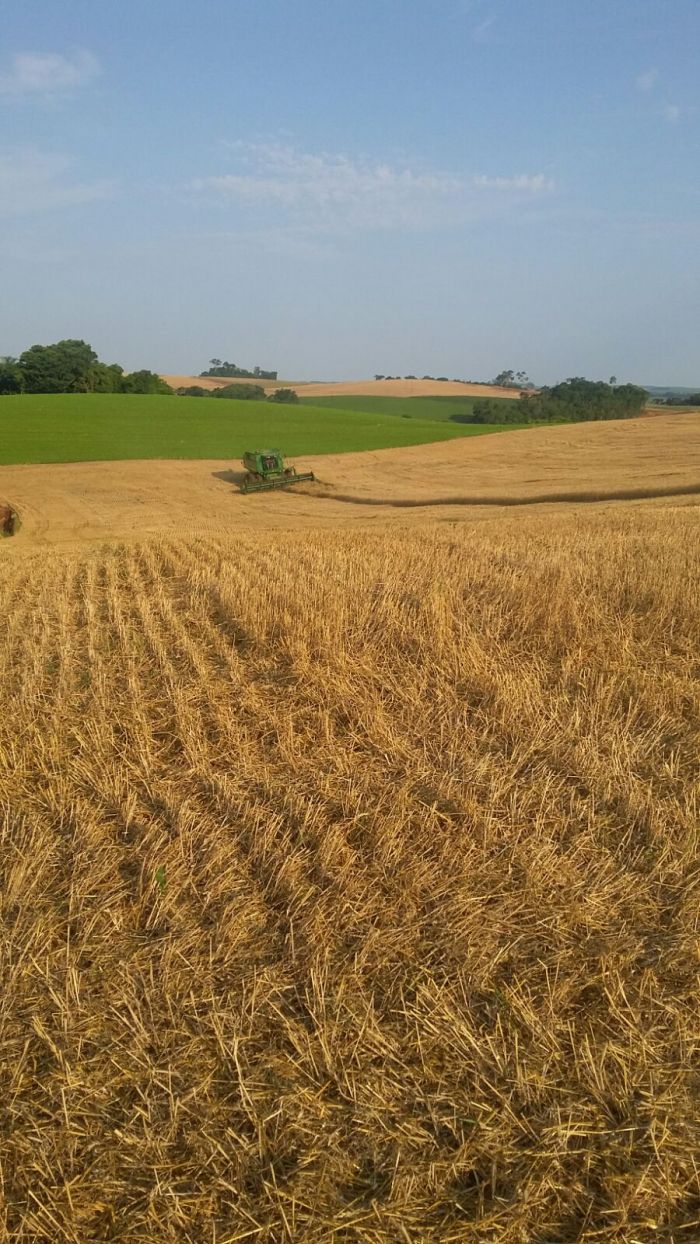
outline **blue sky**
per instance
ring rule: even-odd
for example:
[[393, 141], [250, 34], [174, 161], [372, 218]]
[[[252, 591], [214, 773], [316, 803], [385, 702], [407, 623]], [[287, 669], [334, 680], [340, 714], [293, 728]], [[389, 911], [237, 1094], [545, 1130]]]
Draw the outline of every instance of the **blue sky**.
[[0, 54], [0, 355], [68, 335], [87, 338], [105, 360], [186, 373], [202, 370], [211, 355], [278, 370], [289, 378], [345, 378], [414, 372], [487, 380], [503, 367], [522, 368], [540, 383], [574, 375], [700, 385], [700, 1], [696, 0], [203, 0], [5, 0]]

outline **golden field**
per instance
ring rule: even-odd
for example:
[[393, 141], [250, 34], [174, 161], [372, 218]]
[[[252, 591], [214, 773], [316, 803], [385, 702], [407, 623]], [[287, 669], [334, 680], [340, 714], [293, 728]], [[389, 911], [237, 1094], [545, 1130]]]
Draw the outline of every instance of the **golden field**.
[[[218, 478], [234, 516], [221, 531], [185, 524], [178, 491], [163, 491], [144, 530], [87, 518], [100, 493], [89, 463], [63, 497], [83, 518], [52, 537], [61, 507], [39, 509], [39, 475], [58, 502], [63, 468], [3, 468], [0, 487], [14, 498], [23, 470], [26, 506], [19, 536], [0, 545], [0, 839], [0, 1242], [398, 1244], [694, 1241], [700, 1236], [700, 867], [700, 512], [693, 491], [691, 430], [683, 459], [670, 438], [650, 449], [651, 419], [616, 482], [657, 499], [613, 502], [614, 453], [598, 457], [609, 500], [583, 503], [589, 481], [583, 456], [576, 504], [537, 499], [571, 492], [568, 468], [545, 457], [536, 472], [524, 446], [537, 431], [474, 441], [473, 480], [463, 480], [463, 441], [433, 448], [457, 454], [452, 481], [435, 460], [437, 508], [411, 490], [414, 449], [395, 455], [408, 474], [391, 489], [381, 455], [369, 455], [364, 478], [328, 463], [318, 495], [239, 498]], [[332, 500], [327, 491], [374, 499], [383, 470], [384, 490], [375, 509]], [[111, 464], [113, 495], [131, 483], [124, 464]], [[498, 507], [496, 487], [530, 504]], [[488, 503], [449, 502], [472, 487]]]
[[280, 387], [292, 387], [301, 399], [312, 397], [354, 396], [417, 397], [443, 396], [501, 398], [519, 399], [520, 390], [492, 385], [457, 381], [415, 380], [396, 379], [322, 382], [324, 381], [257, 380], [253, 377], [197, 377], [181, 375], [163, 374], [162, 379], [174, 389], [196, 385], [205, 389], [212, 390], [234, 384], [259, 384], [268, 394]]
[[4, 565], [2, 735], [2, 1238], [6, 1240], [383, 1241], [692, 1239], [698, 1228], [698, 807], [700, 599], [696, 508], [522, 517], [414, 530], [167, 540], [11, 557]]
[[31, 545], [45, 546], [168, 534], [235, 535], [242, 531], [357, 528], [380, 521], [384, 527], [424, 522], [433, 518], [477, 521], [497, 517], [506, 507], [547, 505], [557, 515], [565, 504], [687, 497], [700, 493], [700, 418], [687, 414], [645, 419], [542, 427], [397, 449], [300, 457], [294, 460], [299, 470], [314, 470], [317, 482], [281, 492], [242, 496], [237, 485], [244, 472], [237, 460], [91, 462], [0, 467], [0, 504], [6, 500], [18, 510], [23, 524], [16, 539], [2, 544], [2, 557], [17, 555]]

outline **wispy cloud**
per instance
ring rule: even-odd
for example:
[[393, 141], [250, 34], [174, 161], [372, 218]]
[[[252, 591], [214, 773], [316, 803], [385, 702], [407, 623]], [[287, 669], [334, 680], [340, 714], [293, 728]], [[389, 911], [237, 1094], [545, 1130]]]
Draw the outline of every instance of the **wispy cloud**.
[[458, 0], [458, 8], [459, 12], [469, 18], [474, 23], [470, 30], [471, 38], [478, 43], [488, 43], [491, 30], [498, 20], [498, 14], [492, 10], [492, 0]]
[[247, 208], [265, 208], [282, 212], [288, 219], [303, 220], [319, 229], [342, 229], [429, 228], [444, 223], [457, 222], [472, 211], [485, 191], [536, 194], [553, 188], [543, 174], [503, 177], [465, 176], [450, 172], [425, 170], [337, 154], [307, 154], [288, 146], [244, 143], [234, 145], [243, 167], [239, 171], [195, 179], [190, 189]]
[[473, 27], [471, 34], [474, 41], [481, 44], [488, 42], [491, 29], [495, 26], [497, 19], [496, 13], [486, 16]]
[[656, 89], [660, 82], [660, 75], [657, 68], [652, 68], [638, 75], [634, 82], [638, 92], [648, 95], [655, 95], [657, 114], [662, 116], [669, 124], [677, 124], [683, 116], [683, 108], [679, 105], [668, 100], [661, 105]]
[[85, 49], [79, 49], [70, 54], [47, 52], [18, 52], [10, 59], [9, 68], [0, 72], [0, 94], [7, 96], [49, 96], [72, 91], [95, 79], [101, 71], [99, 61], [93, 53]]
[[30, 212], [43, 212], [112, 197], [116, 191], [114, 183], [106, 180], [85, 182], [73, 179], [74, 160], [67, 156], [30, 150], [17, 153], [0, 154], [0, 216], [24, 215]]
[[650, 69], [638, 75], [635, 81], [636, 89], [641, 93], [648, 94], [652, 92], [659, 79], [659, 72], [657, 68], [650, 68]]
[[554, 190], [554, 181], [541, 174], [533, 175], [521, 174], [509, 177], [480, 175], [473, 178], [472, 183], [478, 190], [493, 190], [509, 192], [524, 192], [528, 194], [537, 194]]

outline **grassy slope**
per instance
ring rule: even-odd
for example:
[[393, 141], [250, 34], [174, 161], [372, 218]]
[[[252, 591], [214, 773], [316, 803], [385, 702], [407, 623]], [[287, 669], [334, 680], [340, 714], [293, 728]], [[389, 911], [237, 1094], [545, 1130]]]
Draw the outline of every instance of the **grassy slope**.
[[[332, 409], [398, 416], [425, 421], [449, 422], [455, 415], [465, 415], [470, 414], [476, 402], [482, 402], [484, 398], [454, 397], [413, 397], [403, 398], [379, 396], [340, 396], [323, 398], [306, 398], [307, 404]], [[505, 405], [512, 413], [513, 403], [510, 399], [497, 398], [488, 400], [500, 405]]]
[[403, 420], [381, 412], [341, 408], [320, 404], [286, 407], [243, 401], [127, 395], [27, 395], [20, 397], [0, 397], [0, 464], [157, 458], [216, 458], [239, 457], [245, 450], [267, 444], [279, 447], [291, 455], [353, 451], [413, 445], [496, 430], [493, 424], [487, 428], [419, 419]]

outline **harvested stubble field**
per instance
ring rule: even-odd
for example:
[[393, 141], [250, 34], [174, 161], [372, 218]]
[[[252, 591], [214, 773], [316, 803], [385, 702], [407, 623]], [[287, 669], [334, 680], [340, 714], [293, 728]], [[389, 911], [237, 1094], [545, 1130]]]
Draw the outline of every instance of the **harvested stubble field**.
[[[566, 504], [687, 497], [700, 494], [700, 420], [692, 415], [546, 427], [391, 449], [294, 457], [299, 470], [314, 470], [317, 481], [282, 492], [243, 496], [237, 486], [243, 472], [234, 452], [228, 459], [184, 461], [104, 461], [0, 466], [0, 500], [14, 505], [23, 520], [19, 536], [2, 547], [3, 558], [23, 553], [27, 545], [184, 533], [199, 535], [330, 527], [424, 523], [427, 518], [489, 520], [504, 506], [550, 505], [558, 516]], [[386, 423], [412, 424], [388, 417]]]
[[697, 507], [658, 505], [505, 514], [493, 521], [393, 529], [157, 539], [18, 553], [0, 563], [3, 683], [0, 701], [2, 989], [0, 1008], [0, 1238], [9, 1242], [356, 1242], [360, 1244], [692, 1240], [700, 1234], [698, 823], [700, 553]]

